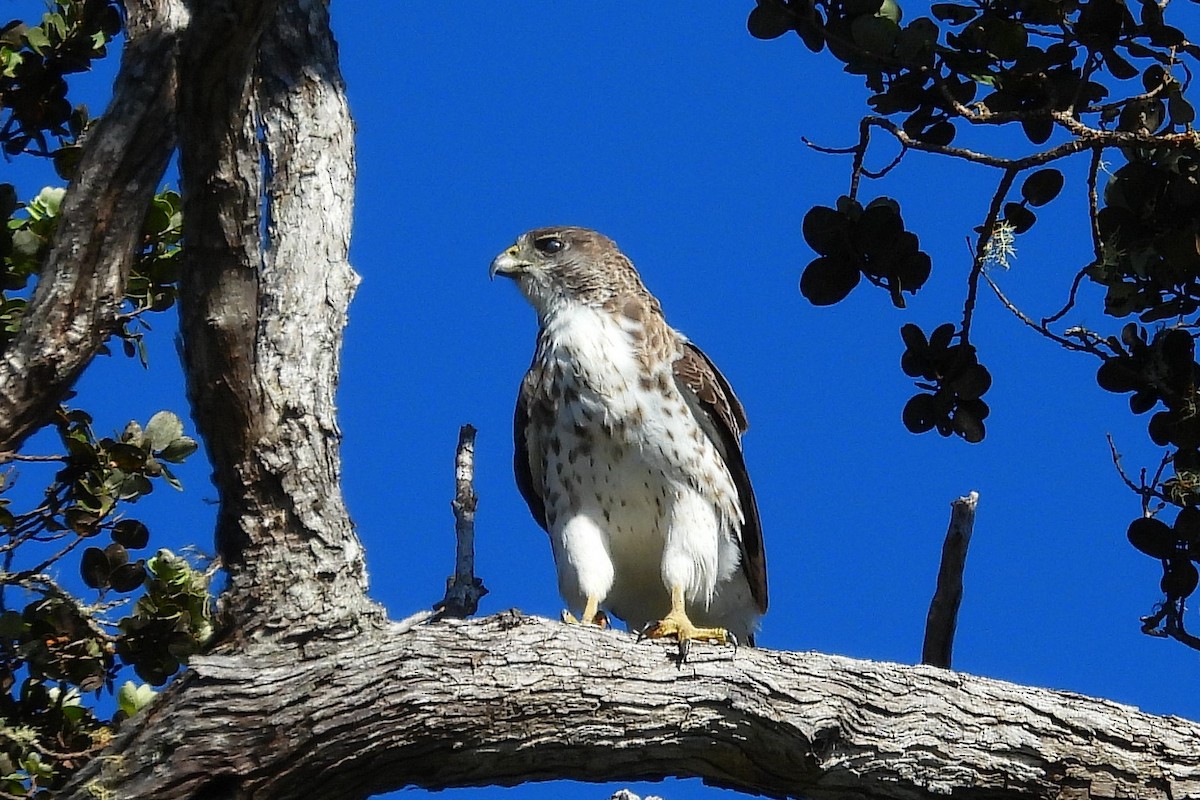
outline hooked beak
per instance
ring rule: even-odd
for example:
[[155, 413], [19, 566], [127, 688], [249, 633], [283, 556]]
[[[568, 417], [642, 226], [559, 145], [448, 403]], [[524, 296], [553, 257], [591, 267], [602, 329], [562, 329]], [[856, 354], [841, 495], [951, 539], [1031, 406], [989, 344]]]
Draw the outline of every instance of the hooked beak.
[[513, 276], [523, 271], [530, 263], [517, 259], [518, 248], [515, 244], [493, 259], [489, 272], [489, 277], [493, 280], [498, 275]]

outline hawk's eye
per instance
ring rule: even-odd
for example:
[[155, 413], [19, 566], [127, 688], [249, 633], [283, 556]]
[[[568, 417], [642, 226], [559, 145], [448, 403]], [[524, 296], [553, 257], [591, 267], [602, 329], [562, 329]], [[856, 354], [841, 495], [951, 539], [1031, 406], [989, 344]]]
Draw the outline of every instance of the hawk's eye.
[[534, 242], [534, 246], [537, 251], [545, 255], [551, 255], [560, 252], [565, 246], [563, 240], [557, 237], [551, 236], [538, 239]]

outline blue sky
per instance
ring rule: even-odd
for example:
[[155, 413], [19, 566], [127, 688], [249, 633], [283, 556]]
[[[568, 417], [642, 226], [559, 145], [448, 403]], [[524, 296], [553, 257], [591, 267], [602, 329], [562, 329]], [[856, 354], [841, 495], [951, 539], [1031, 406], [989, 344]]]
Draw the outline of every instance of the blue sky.
[[[536, 319], [512, 284], [487, 281], [488, 262], [523, 230], [548, 224], [576, 224], [603, 230], [632, 257], [673, 323], [706, 350], [736, 387], [752, 422], [744, 444], [763, 519], [772, 601], [759, 641], [765, 647], [913, 663], [918, 657], [951, 500], [975, 489], [981, 496], [955, 650], [955, 668], [979, 675], [1107, 697], [1154, 712], [1200, 719], [1196, 652], [1140, 634], [1137, 621], [1158, 599], [1159, 566], [1127, 545], [1123, 532], [1140, 508], [1111, 465], [1105, 434], [1112, 433], [1130, 469], [1157, 464], [1159, 454], [1122, 398], [1097, 389], [1094, 361], [1063, 352], [1023, 327], [983, 290], [973, 337], [994, 379], [987, 439], [980, 445], [905, 432], [899, 414], [913, 387], [899, 370], [901, 324], [959, 321], [970, 255], [966, 237], [983, 218], [998, 173], [913, 154], [885, 181], [864, 186], [862, 197], [895, 196], [934, 263], [933, 277], [905, 310], [895, 310], [884, 293], [862, 285], [838, 307], [814, 309], [797, 292], [799, 273], [812, 257], [799, 234], [802, 215], [813, 204], [831, 205], [848, 186], [849, 160], [806, 149], [801, 136], [832, 147], [852, 144], [863, 108], [861, 83], [791, 37], [763, 43], [745, 33], [750, 2], [717, 4], [409, 3], [334, 3], [333, 14], [358, 132], [358, 195], [352, 262], [364, 279], [350, 312], [340, 396], [345, 493], [367, 551], [373, 595], [399, 618], [438, 601], [453, 565], [452, 462], [458, 427], [467, 421], [477, 428], [478, 572], [490, 590], [480, 613], [515, 608], [555, 617], [561, 606], [546, 538], [529, 516], [511, 477], [511, 415], [517, 385], [532, 353]], [[994, 274], [1010, 297], [1036, 317], [1057, 309], [1070, 279], [1088, 256], [1081, 158], [1064, 166], [1069, 186], [1022, 238], [1011, 270]], [[169, 319], [161, 319], [149, 372], [120, 358], [100, 359], [81, 383], [81, 405], [93, 407], [101, 432], [164, 408], [185, 409]], [[204, 464], [184, 468], [185, 495], [160, 489], [138, 509], [162, 544], [211, 546], [212, 496]], [[560, 798], [562, 786], [448, 791], [446, 798]], [[1107, 331], [1117, 326], [1100, 311], [1100, 293], [1087, 286], [1069, 322]], [[676, 800], [729, 795], [691, 781], [630, 787]], [[40, 185], [39, 171], [21, 160], [4, 167], [27, 196]], [[616, 786], [570, 788], [576, 798], [606, 798]], [[880, 167], [894, 154], [883, 141], [869, 161]], [[1019, 139], [994, 145], [1005, 153], [1024, 152]]]

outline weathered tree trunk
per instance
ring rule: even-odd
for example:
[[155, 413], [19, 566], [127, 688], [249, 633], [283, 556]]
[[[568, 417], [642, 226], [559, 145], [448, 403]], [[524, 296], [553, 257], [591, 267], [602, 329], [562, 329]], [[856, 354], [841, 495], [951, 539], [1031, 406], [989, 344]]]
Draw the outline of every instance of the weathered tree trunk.
[[63, 798], [354, 798], [405, 786], [444, 787], [571, 778], [594, 780], [697, 776], [717, 784], [776, 796], [916, 798], [950, 794], [973, 798], [1176, 798], [1200, 794], [1200, 726], [1101, 701], [974, 678], [943, 670], [749, 649], [697, 647], [681, 668], [660, 643], [638, 643], [625, 634], [508, 615], [414, 627], [389, 624], [368, 598], [361, 548], [342, 501], [334, 395], [345, 312], [358, 280], [346, 261], [354, 174], [351, 131], [325, 8], [319, 0], [195, 0], [180, 49], [178, 102], [188, 264], [180, 294], [190, 398], [213, 463], [221, 502], [216, 539], [231, 576], [223, 601], [227, 632], [218, 645], [121, 730], [108, 751], [79, 772]]
[[[181, 321], [190, 397], [196, 422], [208, 448], [221, 501], [217, 530], [217, 544], [231, 577], [224, 601], [239, 630], [258, 641], [284, 637], [329, 646], [382, 615], [365, 597], [366, 578], [360, 546], [342, 500], [334, 398], [346, 309], [358, 280], [347, 260], [353, 198], [353, 132], [325, 7], [317, 0], [199, 3], [181, 58], [180, 115], [187, 267], [181, 282]], [[237, 18], [236, 37], [228, 34], [229, 17]]]

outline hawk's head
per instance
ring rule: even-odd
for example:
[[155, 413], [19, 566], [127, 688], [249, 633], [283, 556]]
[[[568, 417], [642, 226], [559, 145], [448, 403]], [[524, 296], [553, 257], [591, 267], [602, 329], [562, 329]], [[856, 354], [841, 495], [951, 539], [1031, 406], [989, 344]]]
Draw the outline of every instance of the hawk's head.
[[593, 230], [575, 227], [550, 227], [536, 229], [523, 234], [513, 244], [491, 262], [490, 276], [503, 275], [514, 279], [525, 296], [543, 318], [572, 303], [580, 303], [599, 308], [614, 297], [646, 291], [633, 265], [612, 240]]

